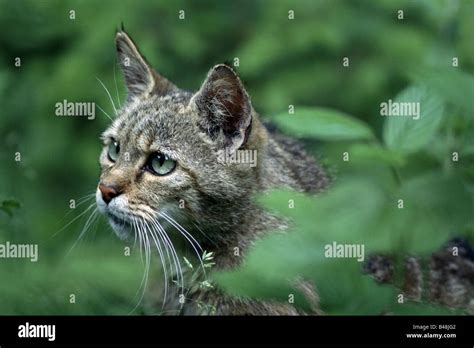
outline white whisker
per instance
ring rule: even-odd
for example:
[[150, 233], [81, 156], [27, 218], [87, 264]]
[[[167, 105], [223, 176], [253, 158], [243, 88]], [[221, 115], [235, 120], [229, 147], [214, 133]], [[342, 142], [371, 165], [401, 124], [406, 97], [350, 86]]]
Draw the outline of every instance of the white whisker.
[[[149, 259], [145, 242], [145, 236], [142, 236], [142, 231], [139, 225], [139, 221], [135, 217], [130, 215], [131, 222], [134, 229], [138, 232], [139, 240], [139, 245], [141, 260], [144, 267], [144, 273], [139, 287], [137, 290], [136, 296], [140, 296], [134, 308], [129, 312], [132, 313], [137, 309], [141, 302], [143, 298], [146, 289], [148, 274], [148, 263]], [[145, 263], [143, 262], [142, 247], [145, 251]]]
[[[86, 222], [81, 232], [76, 240], [72, 246], [66, 254], [66, 256], [68, 256], [76, 246], [78, 242], [82, 240], [82, 239], [89, 229], [89, 228], [92, 224], [98, 217], [98, 210], [99, 209], [95, 208], [94, 209], [86, 221]], [[93, 203], [88, 209], [89, 211], [89, 208], [94, 207], [95, 203]]]
[[156, 223], [158, 230], [162, 236], [162, 238], [166, 240], [166, 243], [169, 247], [173, 256], [173, 258], [177, 275], [178, 279], [177, 278], [178, 283], [181, 282], [181, 288], [184, 288], [184, 278], [182, 269], [180, 261], [175, 248], [174, 248], [173, 244], [170, 239], [163, 227], [156, 218], [155, 220], [154, 218], [154, 223]]
[[114, 109], [115, 115], [117, 115], [117, 110], [114, 103], [110, 93], [103, 82], [97, 77], [96, 78], [102, 86], [106, 92], [108, 96], [110, 101], [111, 101], [113, 109]]
[[142, 235], [140, 230], [138, 227], [137, 222], [136, 222], [134, 217], [132, 216], [131, 215], [132, 222], [135, 227], [137, 232], [139, 245], [138, 246], [140, 253], [140, 257], [142, 264], [143, 266], [144, 264], [142, 251], [143, 245]]
[[206, 276], [206, 272], [202, 259], [201, 255], [194, 244], [187, 236], [188, 235], [196, 242], [200, 250], [202, 251], [202, 249], [198, 242], [178, 223], [168, 215], [165, 213], [157, 213], [166, 220], [181, 233], [181, 234], [190, 244], [194, 250], [197, 256], [200, 263], [205, 276]]
[[114, 120], [109, 116], [109, 114], [102, 109], [97, 103], [96, 105], [99, 109], [100, 110], [112, 121]]
[[[178, 285], [178, 294], [180, 294], [184, 288], [184, 278], [182, 269], [180, 261], [176, 251], [169, 237], [157, 219], [153, 218], [148, 212], [144, 212], [154, 227], [152, 232], [155, 232], [157, 237], [161, 239], [166, 250], [170, 266], [170, 268], [172, 264], [171, 260], [173, 261], [174, 266], [176, 273], [177, 279], [176, 281]], [[170, 257], [169, 251], [171, 251], [171, 259]], [[163, 305], [166, 303], [164, 301]]]
[[144, 229], [143, 228], [143, 223], [139, 221], [142, 229], [143, 231], [144, 238], [146, 242], [145, 247], [145, 256], [146, 260], [145, 275], [145, 282], [141, 298], [140, 297], [140, 302], [141, 302], [145, 293], [148, 281], [150, 269], [151, 259], [151, 252], [150, 243], [148, 235]]
[[52, 235], [51, 238], [56, 236], [58, 234], [64, 230], [74, 222], [84, 215], [85, 214], [96, 205], [95, 204], [94, 202], [93, 204], [91, 204], [81, 213], [64, 226]]
[[185, 229], [174, 219], [164, 212], [160, 212], [159, 214], [165, 216], [177, 225], [179, 229], [193, 240], [196, 245], [200, 250], [202, 253], [203, 249], [202, 248], [195, 238]]
[[[153, 232], [153, 230], [150, 230], [150, 233], [154, 241], [156, 247], [159, 253], [159, 254], [163, 268], [164, 278], [165, 278], [164, 291], [163, 307], [164, 307], [167, 296], [168, 286], [168, 277], [165, 259], [164, 258], [164, 254], [162, 250], [161, 246], [158, 240], [157, 241], [157, 237]], [[166, 249], [166, 251], [168, 255], [168, 260], [169, 258], [169, 253]], [[171, 268], [171, 264], [170, 262], [170, 266]]]

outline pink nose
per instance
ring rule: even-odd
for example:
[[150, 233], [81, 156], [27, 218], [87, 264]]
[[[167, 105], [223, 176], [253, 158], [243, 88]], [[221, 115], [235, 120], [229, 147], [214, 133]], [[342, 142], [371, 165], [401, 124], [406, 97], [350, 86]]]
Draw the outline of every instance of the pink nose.
[[118, 196], [122, 193], [116, 186], [110, 185], [105, 185], [101, 183], [99, 185], [99, 190], [101, 191], [102, 197], [105, 203], [108, 204], [114, 198]]

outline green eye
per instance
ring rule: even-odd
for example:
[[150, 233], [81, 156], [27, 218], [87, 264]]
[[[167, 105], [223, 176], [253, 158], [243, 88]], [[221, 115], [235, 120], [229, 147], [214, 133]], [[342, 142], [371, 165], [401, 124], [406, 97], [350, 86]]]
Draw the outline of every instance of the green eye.
[[117, 141], [113, 140], [108, 146], [108, 156], [111, 161], [114, 162], [117, 160], [120, 149], [119, 143]]
[[176, 161], [172, 160], [168, 156], [161, 153], [157, 153], [157, 154], [152, 155], [152, 157], [150, 158], [148, 167], [153, 173], [157, 175], [162, 176], [166, 175], [170, 173], [175, 169], [176, 165]]

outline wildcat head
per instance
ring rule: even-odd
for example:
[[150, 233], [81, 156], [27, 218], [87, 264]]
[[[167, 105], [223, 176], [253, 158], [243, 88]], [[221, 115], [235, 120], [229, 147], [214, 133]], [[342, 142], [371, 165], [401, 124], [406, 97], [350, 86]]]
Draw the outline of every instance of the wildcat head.
[[116, 36], [117, 55], [128, 91], [127, 104], [117, 112], [117, 117], [102, 136], [104, 147], [100, 157], [101, 174], [96, 194], [96, 199], [99, 210], [108, 217], [110, 223], [119, 237], [127, 238], [133, 230], [157, 225], [156, 221], [161, 219], [169, 222], [190, 219], [202, 223], [216, 223], [211, 219], [224, 219], [219, 212], [245, 205], [249, 195], [254, 189], [258, 169], [244, 163], [229, 165], [221, 161], [222, 154], [256, 146], [256, 137], [251, 130], [256, 117], [251, 105], [249, 97], [238, 77], [231, 68], [225, 65], [217, 65], [210, 70], [200, 89], [195, 93], [184, 91], [156, 72], [147, 62], [129, 36], [123, 32], [118, 32]]

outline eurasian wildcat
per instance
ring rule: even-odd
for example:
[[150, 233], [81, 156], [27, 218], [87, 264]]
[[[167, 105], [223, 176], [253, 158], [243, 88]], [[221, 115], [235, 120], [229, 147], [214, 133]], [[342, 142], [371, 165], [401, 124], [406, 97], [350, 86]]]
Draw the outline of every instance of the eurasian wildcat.
[[[187, 249], [183, 246], [177, 255], [172, 249], [172, 243], [188, 242], [188, 252], [199, 247], [214, 254], [215, 268], [233, 268], [240, 263], [248, 247], [266, 231], [285, 228], [285, 223], [256, 206], [252, 199], [254, 194], [277, 186], [285, 186], [301, 192], [317, 192], [326, 187], [328, 181], [325, 172], [295, 141], [278, 134], [271, 134], [260, 121], [240, 80], [232, 69], [225, 65], [217, 65], [210, 70], [199, 91], [192, 93], [180, 89], [152, 69], [128, 35], [122, 30], [115, 35], [118, 58], [128, 90], [127, 104], [119, 111], [116, 120], [103, 134], [104, 148], [100, 157], [102, 172], [95, 199], [100, 211], [107, 216], [117, 235], [125, 239], [136, 234], [148, 250], [154, 243], [163, 259], [167, 255], [179, 280], [180, 268], [178, 262]], [[297, 310], [289, 305], [244, 300], [225, 296], [218, 289], [202, 290], [185, 283], [186, 289], [171, 289], [165, 296], [164, 310], [185, 314], [198, 314], [203, 312], [201, 304], [209, 305], [218, 314], [298, 314]], [[254, 162], [245, 161], [249, 154], [257, 154]]]

